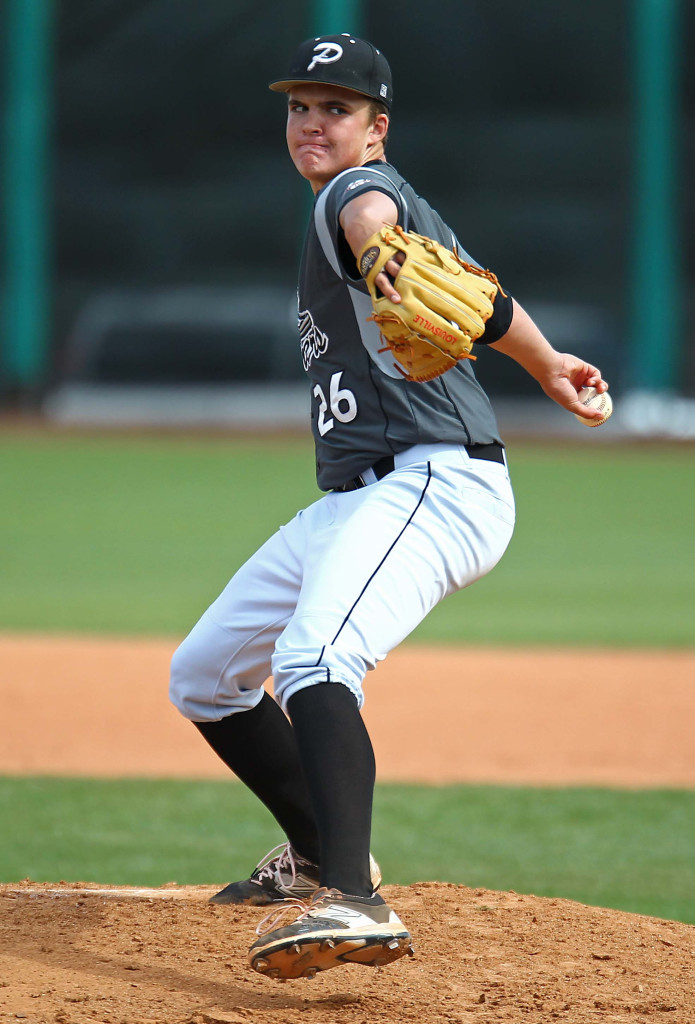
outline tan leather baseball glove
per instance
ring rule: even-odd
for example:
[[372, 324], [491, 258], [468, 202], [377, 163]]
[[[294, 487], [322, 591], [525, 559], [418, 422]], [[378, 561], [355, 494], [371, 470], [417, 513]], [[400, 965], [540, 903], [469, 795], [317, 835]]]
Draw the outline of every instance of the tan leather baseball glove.
[[[391, 350], [404, 377], [410, 381], [423, 382], [433, 380], [465, 358], [475, 359], [471, 352], [474, 341], [484, 334], [486, 322], [492, 314], [495, 297], [502, 289], [494, 274], [465, 262], [456, 254], [435, 241], [413, 232], [406, 232], [399, 226], [385, 226], [368, 240], [358, 262], [358, 269], [369, 287], [374, 313], [370, 319], [378, 324], [386, 347]], [[395, 287], [401, 298], [401, 303], [394, 303], [379, 290], [375, 279], [394, 256], [403, 263], [395, 279]]]

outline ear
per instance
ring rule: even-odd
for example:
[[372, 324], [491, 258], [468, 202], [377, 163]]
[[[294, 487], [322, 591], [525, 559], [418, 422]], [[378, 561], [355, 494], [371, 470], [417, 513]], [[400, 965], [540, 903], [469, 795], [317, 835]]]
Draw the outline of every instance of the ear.
[[387, 135], [389, 127], [389, 119], [387, 115], [383, 113], [378, 113], [370, 130], [370, 141], [373, 143], [377, 143], [383, 141]]

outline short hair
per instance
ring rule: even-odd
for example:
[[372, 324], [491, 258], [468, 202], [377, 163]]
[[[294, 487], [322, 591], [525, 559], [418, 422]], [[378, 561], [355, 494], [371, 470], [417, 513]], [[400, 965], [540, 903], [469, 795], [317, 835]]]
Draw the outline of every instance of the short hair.
[[389, 108], [382, 102], [378, 100], [370, 99], [369, 108], [370, 115], [374, 121], [379, 114], [384, 114], [390, 118]]

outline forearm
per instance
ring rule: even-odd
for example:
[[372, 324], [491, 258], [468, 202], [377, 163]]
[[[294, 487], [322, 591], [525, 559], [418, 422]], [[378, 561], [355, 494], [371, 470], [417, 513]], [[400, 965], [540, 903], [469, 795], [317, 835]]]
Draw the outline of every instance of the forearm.
[[539, 383], [545, 394], [564, 408], [587, 419], [600, 419], [600, 413], [586, 408], [577, 401], [577, 394], [584, 387], [595, 387], [601, 393], [609, 387], [602, 379], [600, 371], [594, 366], [569, 353], [561, 353], [554, 349], [533, 321], [515, 300], [511, 326], [503, 337], [489, 346], [503, 353], [516, 361]]
[[396, 225], [398, 217], [398, 211], [395, 203], [386, 194], [374, 191], [366, 193], [349, 202], [342, 210], [340, 216], [340, 222], [347, 241], [356, 259], [360, 256], [368, 239], [385, 224]]
[[[357, 261], [362, 253], [369, 238], [386, 224], [395, 225], [398, 219], [398, 212], [395, 202], [384, 193], [373, 191], [357, 197], [346, 205], [340, 213], [340, 223], [347, 241]], [[397, 262], [389, 261], [384, 269], [387, 273], [382, 273], [375, 279], [379, 287], [393, 302], [400, 302], [400, 297], [394, 286], [393, 282], [400, 268]]]
[[549, 374], [553, 373], [560, 364], [561, 356], [550, 344], [530, 317], [516, 300], [512, 300], [514, 310], [511, 324], [506, 334], [496, 342], [491, 343], [489, 347], [501, 352], [518, 362], [532, 377], [540, 382]]

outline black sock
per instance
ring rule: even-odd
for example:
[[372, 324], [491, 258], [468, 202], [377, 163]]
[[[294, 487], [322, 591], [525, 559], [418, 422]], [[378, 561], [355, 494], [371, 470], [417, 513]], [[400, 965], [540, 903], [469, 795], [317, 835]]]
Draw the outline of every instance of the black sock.
[[313, 863], [319, 863], [319, 843], [311, 799], [305, 781], [294, 731], [286, 716], [272, 697], [265, 693], [260, 703], [252, 710], [232, 714], [217, 722], [194, 723], [207, 742], [221, 759], [269, 809], [287, 836], [294, 850]]
[[372, 804], [375, 775], [375, 761], [371, 742], [354, 696], [347, 687], [338, 682], [308, 686], [294, 694], [288, 701], [288, 710], [295, 732], [307, 784], [313, 803], [320, 839], [321, 885], [356, 896], [372, 896], [369, 862]]

